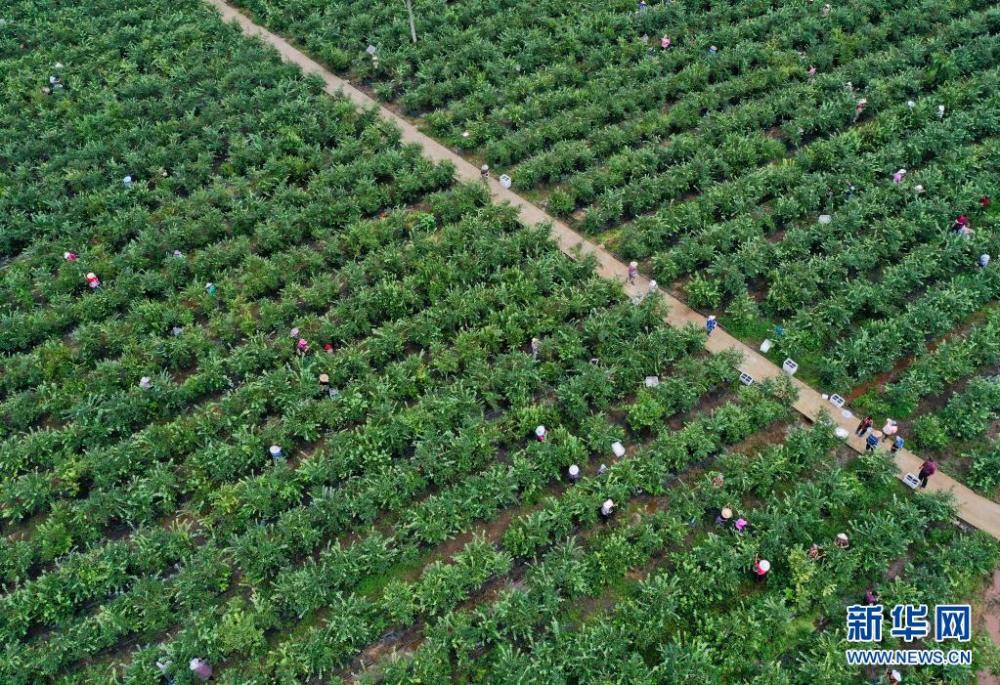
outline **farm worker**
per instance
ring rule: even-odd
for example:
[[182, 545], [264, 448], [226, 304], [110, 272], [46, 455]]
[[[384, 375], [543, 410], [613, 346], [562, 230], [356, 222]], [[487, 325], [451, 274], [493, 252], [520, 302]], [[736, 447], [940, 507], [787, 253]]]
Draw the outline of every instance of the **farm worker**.
[[648, 288], [648, 292], [651, 294], [655, 293], [658, 287], [657, 282], [654, 280], [650, 280], [649, 283]]
[[830, 14], [832, 9], [830, 4], [825, 4], [822, 9], [822, 16], [827, 18]]
[[173, 257], [177, 259], [182, 259], [184, 258], [184, 254], [179, 250], [174, 250], [173, 253]]
[[277, 445], [272, 445], [269, 449], [269, 453], [272, 459], [276, 461], [282, 459], [284, 455], [281, 447]]
[[718, 49], [715, 45], [711, 45], [708, 49], [708, 54], [710, 55], [714, 55], [717, 53]]
[[301, 337], [297, 342], [296, 346], [298, 351], [304, 354], [309, 350], [309, 344], [307, 340]]
[[970, 238], [973, 232], [971, 228], [967, 225], [963, 225], [958, 231], [958, 235], [966, 239]]
[[895, 441], [894, 439], [890, 452], [894, 454], [904, 447], [905, 440], [900, 436], [896, 436]]
[[634, 284], [638, 273], [638, 265], [636, 261], [631, 261], [628, 266], [628, 270], [627, 281], [630, 284]]
[[489, 176], [489, 167], [487, 164], [483, 164], [480, 169], [481, 179], [484, 181], [488, 180]]
[[206, 284], [205, 289], [208, 295], [213, 296], [217, 293], [217, 289], [214, 283], [210, 282]]
[[92, 290], [97, 289], [101, 286], [100, 280], [93, 271], [86, 274], [85, 279], [87, 284]]
[[868, 588], [865, 592], [864, 598], [865, 604], [870, 606], [876, 604], [880, 601], [880, 597], [878, 593], [872, 588]]
[[945, 113], [945, 106], [943, 105], [938, 105], [937, 112], [938, 110], [938, 119], [943, 118], [943, 117]]
[[889, 685], [899, 685], [902, 680], [901, 675], [899, 671], [894, 669], [889, 669], [886, 673], [886, 678]]
[[174, 326], [171, 330], [171, 334], [175, 337], [180, 336], [183, 332], [183, 328], [179, 326]]
[[809, 549], [807, 553], [809, 557], [815, 560], [821, 559], [824, 555], [823, 549], [816, 544], [814, 542]]
[[847, 533], [838, 533], [835, 539], [835, 543], [838, 547], [846, 549], [849, 545], [849, 539]]
[[78, 260], [78, 254], [71, 251], [66, 251], [63, 256], [65, 260], [70, 262], [74, 262]]
[[157, 660], [156, 665], [161, 674], [166, 681], [168, 685], [173, 685], [174, 680], [168, 673], [172, 663], [168, 657], [163, 659]]
[[671, 44], [671, 40], [668, 36], [664, 35], [661, 39], [660, 45], [662, 49], [668, 49]]
[[712, 336], [711, 335], [717, 326], [716, 315], [710, 315], [706, 321], [706, 331], [708, 336]]
[[887, 418], [885, 424], [882, 429], [883, 441], [890, 440], [898, 431], [898, 426], [896, 422], [890, 418]]
[[872, 427], [873, 423], [873, 418], [870, 416], [866, 416], [858, 425], [855, 432], [857, 436], [862, 436]]
[[608, 520], [612, 515], [616, 506], [612, 499], [606, 499], [602, 504], [600, 508], [600, 514], [603, 519]]
[[193, 674], [201, 681], [207, 681], [212, 677], [213, 673], [212, 667], [205, 661], [199, 658], [194, 658], [189, 662], [189, 667]]
[[728, 525], [732, 519], [733, 513], [732, 509], [728, 507], [723, 507], [720, 512], [717, 516], [715, 521], [716, 525], [720, 527], [724, 527]]
[[140, 379], [139, 383], [139, 387], [144, 390], [149, 390], [152, 386], [150, 377], [145, 376]]
[[863, 98], [857, 101], [854, 119], [855, 122], [861, 116], [867, 105], [867, 99]]
[[319, 383], [321, 388], [324, 392], [329, 393], [330, 386], [330, 382], [328, 374], [324, 373], [319, 375]]
[[333, 345], [330, 343], [325, 343], [323, 347], [324, 351], [328, 353], [332, 353], [333, 351]]
[[723, 474], [718, 474], [712, 478], [712, 485], [716, 488], [720, 488], [724, 486], [725, 480]]
[[984, 253], [979, 257], [978, 264], [979, 268], [984, 269], [988, 266], [991, 258], [988, 253]]
[[736, 531], [740, 533], [747, 532], [746, 530], [748, 526], [748, 521], [743, 517], [737, 519], [734, 525]]
[[893, 176], [893, 182], [897, 184], [901, 183], [907, 172], [906, 169], [900, 168], [895, 173]]
[[753, 571], [757, 580], [764, 580], [770, 569], [770, 562], [765, 559], [759, 559], [755, 558], [753, 565]]
[[933, 459], [927, 459], [922, 465], [918, 473], [918, 480], [919, 478], [921, 488], [926, 488], [930, 476], [937, 472], [936, 471], [937, 466]]
[[569, 479], [571, 482], [575, 482], [579, 480], [580, 476], [580, 467], [576, 464], [574, 464], [569, 467], [568, 472]]
[[645, 13], [648, 8], [648, 5], [645, 0], [639, 0], [637, 7], [637, 13], [641, 14]]
[[991, 199], [987, 196], [982, 196], [979, 201], [981, 208], [984, 210], [988, 209], [991, 203]]
[[546, 435], [546, 428], [542, 425], [538, 425], [535, 430], [535, 434], [536, 438], [539, 442], [544, 442]]
[[532, 337], [530, 345], [533, 359], [533, 360], [537, 362], [540, 348], [540, 340], [536, 337]]
[[960, 232], [963, 227], [968, 227], [969, 223], [967, 216], [963, 214], [957, 217], [951, 227], [951, 231], [956, 233]]
[[133, 180], [131, 176], [130, 175], [126, 175], [123, 179], [123, 184], [125, 188], [131, 188], [133, 184]]
[[807, 71], [807, 76], [812, 77], [816, 75], [817, 69], [814, 65], [810, 65]]
[[877, 447], [879, 442], [879, 438], [877, 434], [877, 431], [873, 431], [866, 439], [866, 451], [873, 452], [875, 451]]
[[913, 187], [916, 194], [923, 194], [925, 191], [924, 185], [919, 184]]
[[299, 327], [295, 327], [290, 330], [290, 334], [289, 332], [290, 337], [295, 338], [299, 337], [300, 331]]
[[598, 476], [602, 476], [607, 472], [608, 468], [605, 464], [601, 463], [599, 467], [598, 472]]
[[641, 37], [640, 39], [644, 44], [648, 44], [649, 42], [649, 35], [644, 33]]

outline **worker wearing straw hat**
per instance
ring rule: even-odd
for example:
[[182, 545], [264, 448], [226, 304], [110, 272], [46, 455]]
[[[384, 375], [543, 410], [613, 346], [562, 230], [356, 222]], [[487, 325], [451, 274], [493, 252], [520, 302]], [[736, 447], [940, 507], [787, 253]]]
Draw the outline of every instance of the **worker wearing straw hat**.
[[731, 508], [725, 505], [720, 511], [720, 512], [716, 517], [716, 525], [720, 527], [725, 527], [730, 524], [733, 516], [733, 512]]

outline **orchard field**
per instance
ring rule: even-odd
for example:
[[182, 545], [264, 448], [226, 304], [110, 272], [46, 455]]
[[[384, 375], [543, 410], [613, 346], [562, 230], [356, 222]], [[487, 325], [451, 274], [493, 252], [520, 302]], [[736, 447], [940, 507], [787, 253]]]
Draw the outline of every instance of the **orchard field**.
[[[976, 0], [917, 2], [836, 2], [828, 10], [819, 2], [709, 2], [652, 0], [642, 12], [629, 0], [576, 2], [488, 0], [415, 2], [417, 44], [411, 42], [406, 10], [387, 2], [363, 12], [344, 0], [238, 0], [254, 16], [418, 120], [429, 134], [512, 177], [514, 186], [629, 260], [698, 310], [718, 314], [725, 327], [756, 346], [765, 338], [777, 340], [770, 357], [778, 363], [792, 356], [810, 381], [852, 399], [875, 384], [894, 381], [912, 358], [967, 327], [1000, 296], [1000, 271], [977, 268], [978, 257], [1000, 251], [996, 213], [979, 202], [995, 192], [999, 165], [1000, 7]], [[982, 418], [974, 428], [940, 415], [908, 433], [911, 446], [940, 455], [946, 470], [965, 477], [980, 491], [1000, 501], [1000, 452], [992, 425], [1000, 415], [1000, 389], [955, 401], [962, 412], [973, 402]], [[960, 394], [973, 377], [995, 375], [1000, 364], [984, 355], [941, 383], [913, 388], [921, 397]], [[973, 233], [966, 239], [947, 230], [961, 213], [969, 217]], [[899, 407], [872, 404], [877, 420]], [[367, 45], [377, 47], [377, 62], [365, 52]]]
[[[785, 380], [741, 385], [735, 353], [709, 354], [703, 329], [668, 327], [659, 298], [634, 301], [584, 259], [571, 259], [481, 186], [456, 183], [452, 166], [429, 162], [375, 111], [361, 111], [228, 25], [202, 1], [14, 0], [0, 9], [0, 566], [0, 684], [197, 683], [188, 661], [204, 658], [218, 683], [568, 683], [842, 684], [880, 675], [845, 665], [845, 610], [875, 588], [885, 604], [976, 602], [1000, 558], [996, 539], [955, 523], [954, 503], [941, 495], [909, 493], [884, 452], [857, 456], [824, 420], [807, 425], [791, 408], [796, 389]], [[811, 3], [655, 4], [639, 14], [631, 3], [415, 2], [419, 42], [411, 46], [403, 4], [246, 2], [257, 16], [416, 117], [438, 138], [513, 176], [515, 185], [658, 278], [750, 340], [784, 324], [778, 347], [831, 387], [856, 390], [858, 405], [898, 416], [911, 440], [982, 491], [995, 493], [1000, 396], [989, 377], [1000, 367], [997, 274], [974, 263], [994, 243], [992, 213], [971, 211], [996, 178], [995, 7], [973, 3], [843, 4], [826, 17]], [[930, 666], [906, 671], [907, 683], [971, 683], [1000, 658], [976, 611], [973, 669]], [[722, 506], [751, 522], [743, 534], [715, 523]], [[946, 233], [958, 211], [974, 218], [968, 241]], [[772, 561], [766, 582], [753, 580], [756, 559]], [[904, 185], [890, 183], [897, 165], [909, 169]], [[606, 499], [617, 505], [608, 522], [598, 514]], [[853, 123], [856, 99], [870, 103]]]

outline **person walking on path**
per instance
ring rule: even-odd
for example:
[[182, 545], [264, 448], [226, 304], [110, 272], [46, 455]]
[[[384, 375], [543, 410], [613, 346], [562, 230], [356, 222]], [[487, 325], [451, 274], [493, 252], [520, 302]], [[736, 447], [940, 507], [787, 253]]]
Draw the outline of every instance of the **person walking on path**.
[[706, 332], [708, 336], [711, 336], [717, 325], [716, 315], [710, 315], [707, 319], [705, 324], [706, 328]]
[[480, 169], [481, 179], [484, 183], [488, 181], [490, 172], [488, 164], [483, 164]]
[[873, 425], [873, 418], [870, 416], [866, 416], [859, 424], [855, 432], [856, 435], [861, 436], [865, 435], [868, 431]]
[[871, 452], [875, 451], [879, 443], [879, 439], [875, 431], [871, 432], [866, 439], [866, 451]]
[[887, 441], [891, 439], [898, 432], [898, 426], [896, 422], [890, 418], [887, 418], [882, 430], [883, 437], [882, 440]]
[[918, 480], [919, 478], [921, 488], [926, 488], [930, 477], [936, 472], [937, 466], [933, 459], [927, 459], [922, 465], [918, 473]]
[[890, 452], [895, 455], [899, 450], [903, 448], [904, 444], [904, 440], [901, 436], [897, 436], [894, 440]]
[[631, 261], [628, 266], [627, 279], [627, 284], [634, 284], [636, 280], [638, 273], [638, 263], [635, 261]]

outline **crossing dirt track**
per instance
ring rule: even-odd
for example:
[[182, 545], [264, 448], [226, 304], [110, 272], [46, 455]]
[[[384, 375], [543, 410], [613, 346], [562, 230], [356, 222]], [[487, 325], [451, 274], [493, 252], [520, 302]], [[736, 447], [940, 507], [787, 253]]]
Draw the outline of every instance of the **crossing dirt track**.
[[[329, 93], [341, 93], [359, 107], [378, 110], [380, 115], [398, 126], [403, 142], [420, 144], [426, 157], [437, 162], [449, 162], [454, 165], [458, 178], [463, 181], [476, 181], [480, 176], [479, 168], [424, 134], [407, 120], [381, 105], [364, 93], [320, 65], [281, 37], [256, 24], [248, 17], [221, 0], [208, 0], [221, 14], [225, 20], [237, 22], [246, 35], [258, 38], [275, 48], [285, 61], [298, 65], [304, 72], [322, 77]], [[598, 272], [602, 277], [623, 282], [626, 292], [633, 296], [642, 296], [648, 292], [649, 280], [641, 275], [633, 284], [626, 284], [627, 266], [605, 249], [588, 240], [516, 193], [502, 187], [496, 179], [489, 179], [489, 190], [496, 201], [510, 204], [518, 210], [521, 221], [528, 225], [546, 224], [551, 226], [552, 238], [567, 256], [590, 255], [596, 259]], [[931, 479], [928, 491], [948, 491], [956, 498], [960, 519], [1000, 540], [1000, 506], [940, 472]], [[799, 395], [794, 408], [808, 419], [815, 420], [824, 412], [849, 432], [848, 444], [858, 452], [864, 451], [864, 440], [853, 435], [858, 418], [845, 415], [823, 398], [820, 392], [796, 380]], [[741, 370], [759, 380], [784, 373], [776, 365], [723, 330], [717, 329], [707, 341], [707, 349], [713, 353], [735, 349], [743, 355]], [[659, 294], [669, 306], [668, 324], [679, 326], [692, 323], [703, 327], [706, 318], [670, 295], [660, 290]], [[904, 448], [894, 455], [900, 477], [918, 470], [923, 460]]]

